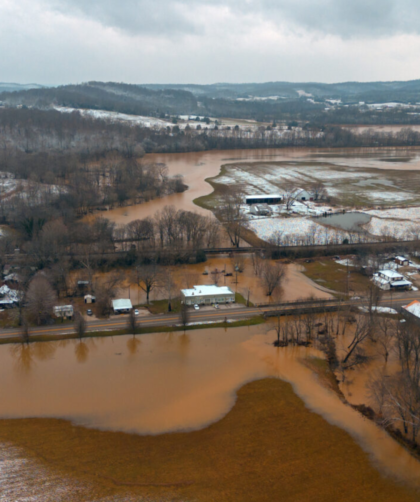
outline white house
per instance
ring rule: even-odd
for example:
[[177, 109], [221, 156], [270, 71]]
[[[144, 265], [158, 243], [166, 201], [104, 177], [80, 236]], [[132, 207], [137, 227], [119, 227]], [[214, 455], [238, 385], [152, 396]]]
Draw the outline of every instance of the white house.
[[65, 305], [63, 306], [54, 306], [54, 313], [56, 317], [64, 318], [68, 318], [69, 319], [73, 317], [74, 311], [73, 306], [71, 305]]
[[195, 286], [191, 289], [181, 290], [182, 297], [186, 305], [203, 304], [211, 305], [217, 303], [231, 303], [235, 302], [235, 294], [227, 286], [220, 287], [213, 285], [204, 285], [202, 286]]
[[377, 286], [384, 290], [397, 289], [412, 289], [412, 283], [406, 280], [404, 276], [398, 272], [394, 270], [381, 270], [373, 276], [373, 280]]
[[130, 299], [118, 299], [112, 301], [113, 309], [115, 314], [128, 313], [133, 309], [132, 304]]

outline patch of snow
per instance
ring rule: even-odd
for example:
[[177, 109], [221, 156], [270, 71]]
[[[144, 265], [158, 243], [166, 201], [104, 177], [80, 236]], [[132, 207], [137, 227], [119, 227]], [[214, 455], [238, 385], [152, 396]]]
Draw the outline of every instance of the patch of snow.
[[[385, 313], [395, 315], [399, 313], [394, 309], [386, 307], [372, 307], [372, 311], [375, 311], [379, 313]], [[368, 313], [369, 311], [369, 307], [361, 306], [358, 309], [365, 313]]]

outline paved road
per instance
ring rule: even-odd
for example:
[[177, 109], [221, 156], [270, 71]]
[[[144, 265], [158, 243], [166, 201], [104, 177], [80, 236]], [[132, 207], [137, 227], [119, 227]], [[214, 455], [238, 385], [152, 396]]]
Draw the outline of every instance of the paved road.
[[[214, 309], [207, 311], [197, 311], [191, 312], [190, 319], [190, 323], [211, 322], [223, 322], [225, 317], [230, 320], [235, 320], [244, 319], [262, 314], [262, 309], [250, 308], [232, 308], [218, 310]], [[87, 322], [87, 332], [97, 331], [116, 330], [127, 327], [127, 315], [122, 315], [111, 319], [97, 320]], [[172, 326], [180, 323], [178, 314], [167, 315], [156, 315], [143, 318], [138, 318], [138, 323], [139, 327], [157, 326]], [[31, 328], [30, 335], [41, 334], [55, 334], [59, 335], [64, 334], [74, 333], [74, 328], [72, 323], [67, 323], [62, 325], [44, 326], [37, 328]], [[20, 334], [22, 332], [17, 329], [4, 329], [0, 331], [0, 337], [4, 338]]]
[[[190, 323], [198, 323], [223, 322], [226, 317], [229, 320], [237, 320], [244, 319], [260, 315], [273, 310], [287, 310], [292, 311], [298, 309], [295, 304], [289, 306], [253, 308], [245, 308], [247, 307], [222, 309], [218, 310], [214, 309], [208, 310], [192, 311], [190, 317]], [[87, 332], [114, 330], [122, 329], [126, 327], [127, 321], [127, 316], [123, 315], [114, 318], [102, 320], [93, 320], [87, 322]], [[179, 324], [179, 316], [176, 314], [169, 314], [165, 315], [156, 315], [143, 318], [138, 318], [138, 327], [171, 326]], [[62, 325], [44, 326], [37, 328], [31, 328], [30, 335], [44, 335], [42, 334], [54, 335], [73, 334], [74, 330], [72, 323], [67, 323]], [[384, 298], [380, 301], [382, 306], [391, 307], [397, 310], [402, 306], [416, 299], [420, 299], [420, 294], [406, 293]], [[0, 338], [7, 338], [13, 336], [20, 335], [20, 330], [14, 328], [0, 330]], [[357, 306], [360, 305], [366, 305], [366, 301], [362, 300], [350, 301], [346, 304]], [[322, 305], [333, 305], [337, 303], [323, 302]], [[306, 308], [310, 305], [305, 304]], [[314, 301], [314, 305], [318, 304]]]

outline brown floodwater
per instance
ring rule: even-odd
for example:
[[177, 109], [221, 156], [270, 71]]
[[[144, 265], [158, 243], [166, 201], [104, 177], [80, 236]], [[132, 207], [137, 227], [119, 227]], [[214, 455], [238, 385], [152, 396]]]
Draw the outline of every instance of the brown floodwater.
[[144, 335], [140, 337], [125, 336], [81, 341], [48, 342], [0, 347], [0, 377], [3, 384], [0, 388], [0, 418], [50, 417], [67, 419], [76, 424], [92, 428], [148, 434], [160, 434], [167, 431], [194, 430], [202, 428], [226, 415], [235, 403], [236, 391], [247, 382], [266, 377], [277, 377], [291, 383], [295, 391], [309, 409], [323, 416], [328, 422], [344, 429], [369, 453], [374, 464], [384, 473], [395, 477], [413, 486], [420, 487], [420, 463], [378, 427], [341, 402], [335, 394], [321, 385], [311, 370], [301, 364], [301, 359], [324, 356], [314, 348], [292, 347], [277, 349], [270, 345], [275, 333], [267, 334], [267, 325], [228, 329], [211, 329], [185, 334], [176, 333]]
[[[281, 301], [293, 301], [311, 296], [323, 299], [331, 298], [331, 292], [313, 281], [303, 274], [304, 266], [294, 263], [286, 264], [286, 274], [282, 288], [271, 296], [267, 297], [261, 280], [255, 275], [250, 255], [243, 255], [243, 269], [241, 273], [235, 274], [232, 259], [228, 257], [209, 258], [205, 263], [164, 267], [172, 274], [175, 286], [172, 294], [173, 298], [178, 297], [181, 289], [191, 288], [195, 285], [201, 285], [214, 284], [215, 275], [211, 272], [224, 270], [234, 275], [227, 277], [222, 274], [218, 274], [219, 285], [228, 286], [235, 292], [240, 293], [246, 300], [249, 292], [249, 299], [251, 303], [277, 303]], [[134, 305], [146, 304], [146, 293], [135, 284], [131, 283], [128, 276], [120, 290], [118, 296], [129, 296]], [[150, 297], [150, 301], [168, 299], [168, 292], [164, 288], [152, 290]], [[99, 280], [106, 277], [107, 273], [99, 273], [94, 276]], [[202, 274], [208, 271], [208, 275]]]
[[292, 148], [284, 149], [267, 149], [214, 151], [171, 154], [150, 154], [145, 157], [145, 162], [166, 163], [170, 175], [182, 174], [189, 189], [181, 194], [175, 194], [136, 205], [113, 209], [102, 215], [119, 224], [125, 224], [136, 219], [152, 216], [167, 205], [173, 205], [178, 209], [194, 211], [207, 216], [210, 212], [197, 206], [193, 203], [194, 199], [212, 192], [212, 187], [205, 180], [218, 174], [222, 165], [237, 162], [292, 162], [325, 163], [334, 164], [341, 167], [389, 169], [416, 170], [420, 169], [420, 148], [380, 148], [316, 149]]

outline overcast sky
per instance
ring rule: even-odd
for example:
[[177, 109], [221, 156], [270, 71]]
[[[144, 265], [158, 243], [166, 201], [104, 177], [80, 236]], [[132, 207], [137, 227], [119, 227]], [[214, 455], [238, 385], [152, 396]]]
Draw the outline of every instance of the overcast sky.
[[341, 81], [404, 80], [420, 78], [420, 0], [0, 0], [0, 82], [59, 84], [96, 80], [138, 83], [184, 83], [304, 81], [337, 82]]

